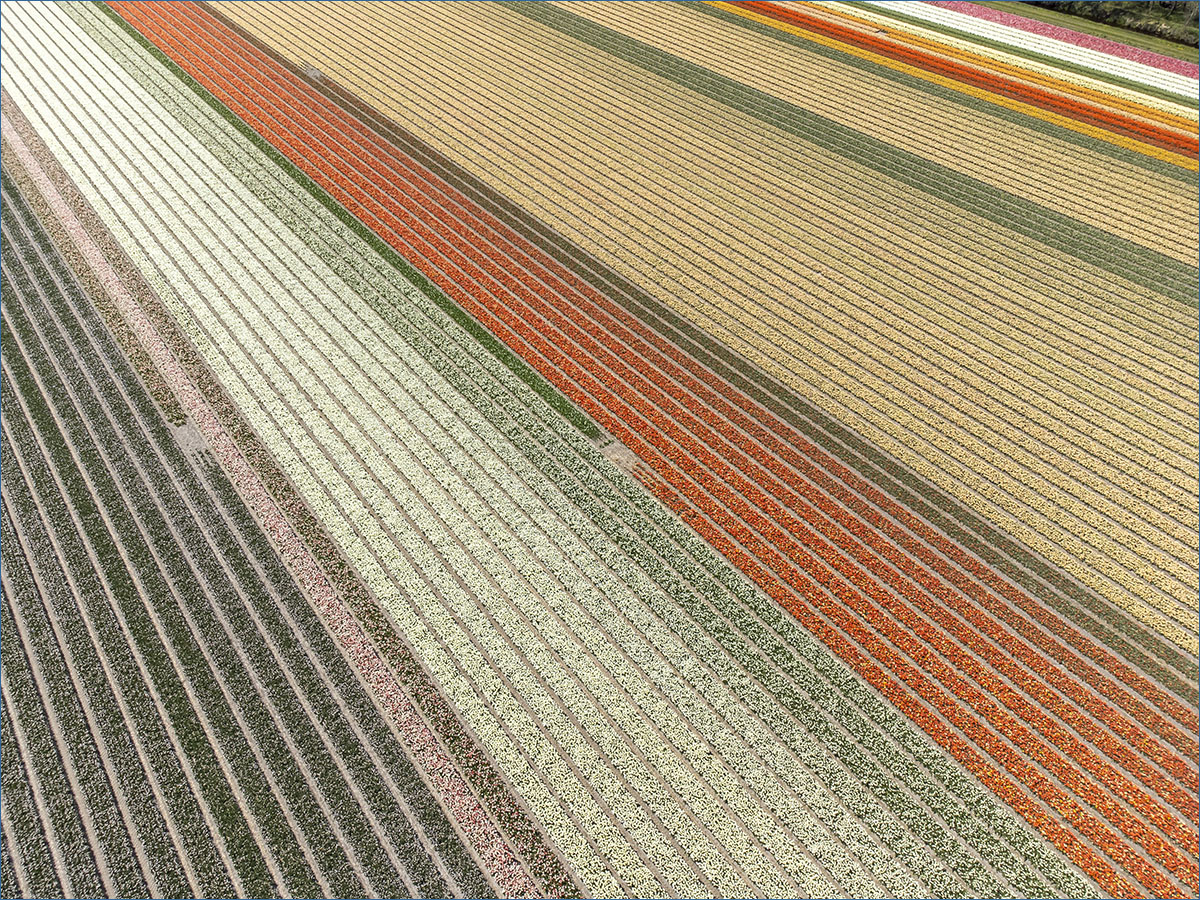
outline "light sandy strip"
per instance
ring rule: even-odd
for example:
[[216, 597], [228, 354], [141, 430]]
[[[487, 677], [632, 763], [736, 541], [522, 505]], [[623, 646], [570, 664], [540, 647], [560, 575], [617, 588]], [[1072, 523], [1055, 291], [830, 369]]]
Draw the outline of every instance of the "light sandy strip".
[[62, 198], [7, 118], [0, 117], [6, 138], [84, 256], [193, 422], [279, 552], [292, 574], [390, 716], [416, 763], [480, 856], [493, 881], [504, 895], [523, 896], [536, 894], [535, 886], [411, 701], [377, 654], [324, 575], [302, 540], [296, 534], [251, 467], [128, 290]]
[[[326, 36], [319, 47], [309, 44], [302, 51], [296, 42], [305, 40], [291, 27], [285, 32], [264, 27], [254, 16], [261, 10], [246, 3], [222, 9], [265, 36], [291, 48], [292, 54], [300, 59], [315, 59], [321, 68], [372, 98], [372, 101], [414, 128], [491, 183], [532, 205], [531, 207], [557, 227], [598, 253], [614, 267], [650, 288], [686, 315], [696, 316], [696, 303], [682, 304], [681, 297], [710, 297], [708, 326], [728, 336], [753, 357], [811, 397], [816, 384], [826, 391], [848, 391], [839, 398], [853, 413], [846, 417], [911, 465], [975, 505], [1037, 548], [1078, 574], [1118, 605], [1133, 609], [1181, 641], [1184, 647], [1196, 644], [1195, 639], [1131, 598], [1131, 591], [1137, 591], [1151, 602], [1163, 595], [1138, 587], [1139, 582], [1129, 580], [1125, 565], [1113, 569], [1104, 562], [1106, 555], [1121, 554], [1132, 563], [1130, 569], [1141, 568], [1149, 577], [1155, 577], [1152, 570], [1131, 560], [1128, 554], [1091, 530], [1089, 539], [1106, 547], [1106, 553], [1099, 555], [1072, 535], [1080, 527], [1074, 524], [1065, 532], [1056, 526], [1050, 528], [1044, 517], [1052, 521], [1062, 517], [1065, 508], [1060, 504], [1046, 504], [1040, 493], [1028, 494], [1027, 489], [1018, 489], [1027, 498], [1014, 503], [988, 482], [943, 454], [945, 429], [929, 429], [927, 414], [917, 414], [917, 408], [905, 411], [912, 402], [896, 396], [894, 387], [871, 377], [846, 380], [846, 354], [840, 353], [812, 375], [799, 378], [790, 369], [805, 362], [816, 364], [813, 350], [820, 350], [807, 335], [800, 339], [805, 349], [797, 355], [795, 350], [780, 358], [775, 347], [756, 336], [748, 321], [738, 316], [730, 316], [728, 300], [708, 287], [714, 282], [706, 275], [700, 280], [677, 268], [681, 264], [700, 275], [693, 266], [708, 267], [713, 238], [720, 239], [727, 226], [711, 225], [704, 233], [707, 238], [682, 255], [679, 240], [696, 219], [695, 213], [672, 217], [673, 224], [669, 231], [656, 227], [636, 243], [629, 242], [630, 232], [645, 231], [645, 227], [634, 224], [643, 215], [650, 217], [653, 210], [643, 212], [644, 202], [625, 208], [621, 192], [587, 191], [587, 197], [572, 197], [569, 191], [547, 195], [542, 187], [548, 173], [563, 171], [563, 181], [576, 186], [597, 183], [598, 172], [605, 178], [620, 176], [614, 171], [612, 151], [607, 148], [604, 161], [591, 170], [579, 170], [580, 160], [596, 151], [576, 144], [577, 151], [570, 155], [548, 153], [544, 143], [511, 143], [521, 135], [521, 128], [515, 128], [506, 113], [519, 102], [515, 97], [510, 103], [478, 99], [471, 95], [485, 89], [475, 82], [460, 88], [445, 80], [449, 77], [443, 61], [455, 52], [455, 45], [464, 40], [463, 31], [475, 27], [470, 20], [453, 24], [445, 22], [461, 11], [440, 12], [436, 19], [422, 18], [420, 33], [415, 32], [410, 52], [403, 59], [383, 51], [376, 59], [389, 58], [387, 64], [400, 66], [410, 60], [424, 73], [421, 79], [391, 79], [391, 85], [404, 85], [400, 92], [377, 75], [356, 72], [350, 56], [364, 43], [361, 30], [355, 34], [354, 52], [331, 40], [345, 23], [313, 22], [307, 32]], [[515, 51], [527, 53], [530, 60], [536, 60], [558, 37], [535, 31], [540, 36], [533, 42], [517, 43], [519, 34], [526, 30], [510, 18], [504, 21], [510, 47], [473, 53], [473, 62], [465, 71], [478, 68], [493, 52], [503, 58], [496, 61], [502, 67]], [[427, 105], [422, 101], [425, 83], [436, 75], [442, 86], [438, 108], [451, 112], [434, 123], [424, 117]], [[854, 395], [860, 395], [863, 382], [869, 380], [893, 396], [892, 417], [880, 414], [881, 400], [864, 403]], [[896, 440], [907, 432], [922, 435], [937, 461], [932, 466]], [[1174, 305], [1161, 307], [1162, 313], [1177, 321], [1176, 327], [1194, 331], [1194, 324], [1184, 324], [1187, 318], [1195, 317]], [[602, 136], [607, 129], [584, 123], [568, 131], [564, 126], [554, 130], [562, 138], [582, 133]], [[640, 119], [640, 122], [662, 116], [675, 102], [666, 98]], [[301, 12], [320, 15], [320, 9], [289, 6], [289, 19], [294, 21]], [[976, 453], [997, 457], [990, 445], [995, 437], [976, 445]], [[1013, 461], [1007, 455], [996, 459], [997, 474], [1007, 468], [1010, 472]], [[780, 161], [794, 155], [794, 142], [779, 146]], [[660, 240], [668, 250], [664, 258], [654, 259], [653, 243]], [[791, 171], [804, 171], [813, 165], [811, 160], [791, 162]], [[794, 257], [799, 249], [794, 243], [779, 247], [779, 253]], [[741, 211], [765, 200], [724, 205]], [[446, 96], [458, 97], [454, 106], [464, 111], [455, 115], [453, 107], [447, 107]], [[1065, 287], [1078, 271], [1065, 270], [1061, 276]], [[1139, 345], [1148, 351], [1160, 342], [1152, 338]], [[1016, 248], [990, 248], [1002, 258]], [[971, 221], [955, 211], [946, 210], [948, 218]], [[429, 57], [424, 53], [426, 46], [438, 48], [438, 57]], [[665, 173], [658, 167], [645, 177], [660, 179]], [[1009, 477], [999, 476], [1010, 491], [1016, 487]], [[391, 15], [410, 14], [411, 5], [399, 12], [387, 7]], [[678, 183], [674, 190], [686, 193], [691, 185]], [[559, 87], [545, 87], [544, 94], [562, 93]], [[814, 323], [817, 329], [831, 328], [828, 321]], [[472, 15], [502, 15], [473, 9]], [[674, 285], [672, 280], [677, 271], [684, 280]], [[1190, 430], [1185, 424], [1176, 434], [1187, 435]], [[823, 265], [815, 261], [813, 271], [820, 273]], [[991, 504], [998, 500], [1003, 505], [1004, 513]], [[474, 153], [482, 153], [486, 163], [481, 164]], [[744, 159], [732, 163], [733, 169], [745, 164]], [[396, 21], [394, 30], [401, 31], [406, 26]], [[1062, 302], [1064, 295], [1056, 293], [1054, 303]], [[1123, 509], [1113, 508], [1119, 518], [1124, 517]], [[632, 99], [633, 91], [626, 91], [626, 104]], [[829, 400], [813, 398], [828, 408]], [[630, 112], [631, 120], [639, 120], [638, 112]], [[1008, 242], [1011, 246], [1028, 243], [1018, 240]], [[719, 279], [729, 278], [729, 272], [720, 275], [713, 273]], [[897, 424], [902, 424], [905, 430], [894, 433]], [[772, 184], [786, 194], [788, 187]], [[970, 308], [964, 307], [963, 314], [972, 317]], [[993, 267], [991, 277], [1004, 269]], [[606, 234], [599, 242], [592, 234]], [[892, 213], [883, 208], [881, 219]], [[877, 180], [870, 172], [864, 180]], [[557, 115], [568, 116], [561, 106]], [[1036, 259], [1031, 245], [1029, 259]], [[1080, 564], [1080, 558], [1091, 561], [1085, 565]], [[541, 163], [535, 166], [533, 158], [540, 158]], [[1065, 486], [1074, 489], [1075, 480]], [[636, 157], [624, 154], [633, 163]], [[849, 182], [844, 190], [854, 190]], [[538, 127], [544, 133], [545, 121]], [[699, 137], [699, 143], [712, 139]], [[1024, 337], [1012, 334], [1019, 342]], [[1035, 524], [1036, 532], [1026, 522]], [[434, 36], [443, 29], [440, 39]], [[793, 212], [782, 213], [785, 219]], [[1039, 531], [1052, 536], [1049, 540]], [[850, 357], [861, 354], [858, 349]], [[900, 438], [905, 443], [912, 438]]]
[[[753, 32], [674, 5], [591, 3], [585, 6], [560, 3], [581, 16], [748, 85], [1019, 196], [1062, 211], [1091, 224], [1185, 261], [1195, 260], [1200, 239], [1185, 213], [1198, 201], [1195, 187], [1139, 171], [1105, 156], [943, 100]], [[1058, 157], [1070, 153], [1072, 166], [1031, 169], [1029, 159]], [[869, 105], [857, 101], [865, 95], [873, 99]]]
[[1103, 72], [1162, 89], [1183, 97], [1195, 98], [1198, 80], [1131, 60], [1122, 59], [1099, 51], [1014, 28], [998, 23], [924, 3], [900, 2], [893, 0], [878, 0], [879, 7], [893, 9], [906, 15], [926, 21], [945, 25], [970, 34], [975, 34], [1012, 46], [1034, 51]]
[[[486, 628], [486, 625], [475, 626], [476, 640], [483, 641], [491, 641], [491, 636], [485, 633], [490, 629]], [[260, 365], [268, 365], [270, 361], [266, 356], [260, 355], [264, 350], [259, 350], [258, 354], [252, 363], [248, 361], [246, 365], [252, 365], [255, 369]], [[250, 341], [256, 340], [253, 335], [253, 332], [259, 329], [254, 329], [249, 332], [244, 331], [241, 336], [241, 340]], [[409, 546], [409, 553], [421, 553], [423, 545], [419, 543]], [[534, 652], [534, 645], [526, 643], [526, 649], [523, 650], [527, 655]], [[552, 709], [548, 708], [546, 710], [546, 714], [552, 718], [558, 718], [557, 714], [554, 714]], [[458, 606], [458, 610], [460, 610], [462, 614], [470, 614], [468, 607]], [[355, 463], [351, 460], [344, 460], [339, 464], [344, 464], [344, 466], [354, 466]], [[318, 419], [320, 415], [314, 407], [309, 414], [307, 415], [311, 415]], [[810, 882], [807, 887], [810, 889], [815, 889], [820, 890], [815, 883]], [[449, 582], [443, 582], [443, 589], [448, 589], [451, 587]], [[428, 524], [428, 527], [432, 528], [436, 527], [436, 523], [431, 520]], [[296, 394], [295, 401], [300, 402], [305, 399]], [[265, 322], [262, 323], [262, 329], [270, 328], [269, 324]], [[468, 574], [466, 569], [460, 569], [460, 574], [464, 575]], [[409, 535], [403, 536], [403, 541], [408, 541], [410, 538], [410, 532]], [[535, 607], [527, 607], [527, 613], [533, 611]], [[431, 559], [427, 561], [432, 564], [436, 564], [436, 560]], [[334, 478], [334, 473], [331, 472], [327, 473], [331, 478]], [[498, 571], [492, 574], [498, 576], [503, 573]], [[194, 269], [194, 266], [185, 265], [185, 268]], [[330, 404], [331, 407], [336, 405], [336, 400]], [[709, 781], [715, 781], [716, 779], [709, 776]], [[282, 378], [286, 377], [281, 374], [276, 378]], [[610, 590], [615, 589], [611, 586], [606, 589], [612, 591]], [[493, 642], [492, 647], [499, 648]], [[198, 272], [194, 272], [192, 273], [198, 276]], [[292, 313], [298, 316], [299, 312]], [[462, 464], [468, 464], [464, 460]], [[431, 488], [427, 488], [427, 490], [432, 490], [432, 485]], [[430, 494], [431, 497], [437, 494]], [[292, 365], [296, 365], [294, 360]], [[349, 500], [349, 495], [345, 497]], [[295, 437], [299, 439], [299, 435]], [[396, 502], [392, 499], [392, 503]], [[631, 725], [625, 727], [633, 727]], [[618, 750], [618, 748], [614, 748], [614, 750]], [[379, 502], [378, 497], [376, 502]], [[697, 810], [694, 810], [694, 815]]]

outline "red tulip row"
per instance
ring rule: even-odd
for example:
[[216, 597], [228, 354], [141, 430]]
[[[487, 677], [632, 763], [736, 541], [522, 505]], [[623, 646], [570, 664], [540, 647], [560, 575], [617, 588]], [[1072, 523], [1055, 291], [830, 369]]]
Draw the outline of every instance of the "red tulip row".
[[[448, 208], [423, 196], [395, 178], [394, 172], [383, 172], [377, 159], [362, 155], [359, 146], [346, 144], [343, 132], [353, 124], [339, 121], [333, 129], [320, 129], [325, 146], [313, 146], [314, 123], [339, 117], [336, 110], [295, 82], [289, 82], [282, 71], [271, 75], [266, 65], [241, 87], [224, 72], [216, 75], [202, 53], [187, 48], [207, 26], [204, 16], [199, 16], [187, 35], [174, 29], [172, 22], [181, 8], [130, 10], [116, 3], [126, 16], [152, 33], [162, 47], [288, 157], [418, 265], [439, 286], [533, 364], [655, 468], [680, 494], [670, 505], [682, 511], [688, 508], [682, 496], [704, 505], [710, 524], [703, 531], [714, 538], [722, 536], [710, 526], [715, 523], [762, 559], [773, 559], [772, 568], [850, 634], [861, 630], [861, 625], [815, 584], [821, 583], [869, 622], [882, 622], [894, 645], [905, 649], [913, 659], [923, 660], [925, 667], [1010, 737], [1032, 757], [1041, 761], [1062, 780], [1148, 849], [1183, 880], [1188, 866], [1175, 850], [1072, 767], [916, 639], [893, 626], [867, 596], [885, 608], [964, 671], [968, 671], [1036, 725], [1054, 731], [1058, 743], [1066, 745], [1069, 753], [1080, 752], [1091, 771], [1110, 785], [1115, 794], [1131, 797], [1131, 803], [1187, 847], [1195, 834], [1180, 826], [1177, 820], [1133, 786], [1058, 725], [984, 669], [973, 654], [966, 653], [894, 595], [879, 588], [875, 581], [846, 557], [847, 552], [897, 589], [978, 653], [986, 653], [1043, 702], [1084, 728], [1090, 725], [1058, 697], [1033, 681], [1007, 657], [976, 637], [944, 608], [865, 550], [862, 543], [820, 516], [813, 507], [799, 501], [798, 493], [816, 502], [837, 520], [875, 549], [887, 548], [887, 557], [909, 574], [919, 571], [912, 562], [899, 566], [904, 556], [881, 540], [877, 531], [858, 522], [802, 479], [786, 470], [754, 440], [739, 441], [741, 446], [799, 490], [795, 494], [721, 438], [720, 433], [729, 425], [710, 409], [696, 410], [695, 397], [716, 398], [711, 392], [677, 369], [666, 379], [658, 369], [647, 378], [627, 362], [630, 349], [649, 355], [653, 348], [627, 331], [624, 355], [600, 344], [621, 330], [615, 323], [605, 329], [579, 311], [579, 305], [560, 305], [562, 295], [580, 292], [550, 290], [530, 289], [503, 266], [524, 258], [526, 271], [538, 271], [532, 267], [545, 265], [546, 283], [557, 285], [550, 266], [528, 257], [515, 243], [506, 258], [493, 258], [502, 229], [477, 221], [475, 241], [484, 241], [486, 253], [455, 231], [464, 224], [457, 221], [435, 234], [423, 219], [433, 215], [451, 216]], [[978, 721], [972, 718], [969, 733], [978, 733], [980, 745], [996, 746], [993, 754], [1052, 805], [1071, 811], [1067, 818], [1100, 843], [1114, 858], [1132, 865], [1140, 860], [1119, 840]], [[877, 643], [887, 651], [876, 657], [896, 660], [893, 670], [955, 723], [967, 713], [962, 707], [867, 631], [873, 649]], [[919, 580], [945, 604], [955, 606], [961, 616], [972, 607], [926, 572], [921, 571]], [[376, 173], [366, 181], [383, 179], [383, 192], [377, 197], [362, 190], [358, 181], [345, 175], [349, 163]], [[1179, 795], [1179, 790], [1150, 767], [1135, 759], [1137, 770], [1169, 795]], [[218, 58], [233, 66], [233, 36], [226, 31]], [[1172, 890], [1153, 867], [1142, 875], [1155, 883], [1142, 883], [1154, 890]], [[986, 627], [994, 637], [1003, 631], [976, 610], [968, 619]], [[270, 100], [256, 92], [277, 90], [289, 105], [270, 110]], [[785, 559], [745, 526], [748, 521], [792, 558]], [[1028, 646], [1013, 641], [1010, 634], [1005, 639], [1009, 655], [1030, 653]], [[1090, 694], [1084, 704], [1114, 717], [1116, 712]], [[526, 305], [519, 316], [500, 302], [507, 295]], [[1077, 690], [1079, 683], [1055, 669], [1056, 683]], [[846, 552], [839, 552], [804, 523], [818, 527]], [[1109, 737], [1112, 751], [1124, 761], [1133, 757]], [[786, 605], [794, 611], [813, 614], [810, 608], [797, 605], [794, 594]], [[630, 385], [641, 395], [626, 402], [616, 392], [627, 392]], [[829, 569], [831, 565], [862, 589], [861, 594]], [[1169, 762], [1160, 745], [1143, 735], [1158, 755]], [[786, 512], [783, 506], [796, 506], [805, 522]], [[1027, 661], [1044, 670], [1045, 659], [1037, 655]], [[748, 479], [725, 460], [731, 460], [754, 477]], [[804, 547], [820, 548], [824, 561], [807, 552]], [[237, 54], [250, 59], [258, 52], [237, 48]], [[1131, 723], [1118, 715], [1115, 719], [1126, 732]], [[722, 400], [712, 409], [739, 407]], [[776, 497], [767, 497], [758, 485], [769, 486]], [[454, 202], [468, 212], [469, 203], [461, 198]], [[725, 459], [718, 458], [710, 449], [713, 445], [721, 450]], [[335, 148], [341, 151], [324, 157], [320, 151]], [[791, 563], [796, 562], [813, 577], [806, 576]], [[560, 341], [550, 338], [556, 331], [567, 339]], [[767, 575], [767, 585], [778, 586], [777, 580]], [[424, 176], [409, 167], [418, 183]], [[287, 120], [294, 112], [300, 117], [289, 124]], [[214, 30], [214, 39], [221, 40], [221, 29]], [[561, 347], [571, 348], [572, 356], [562, 353]], [[723, 497], [724, 505], [715, 503], [715, 496]], [[762, 514], [784, 524], [783, 529]], [[531, 329], [529, 320], [539, 323]], [[977, 757], [971, 750], [966, 757]]]
[[1043, 109], [1195, 159], [1200, 153], [1197, 138], [1127, 116], [1101, 106], [1073, 99], [1017, 80], [1001, 77], [931, 53], [925, 53], [883, 37], [865, 34], [804, 13], [792, 8], [785, 8], [764, 0], [740, 0], [736, 4], [768, 17], [809, 30], [955, 80]]

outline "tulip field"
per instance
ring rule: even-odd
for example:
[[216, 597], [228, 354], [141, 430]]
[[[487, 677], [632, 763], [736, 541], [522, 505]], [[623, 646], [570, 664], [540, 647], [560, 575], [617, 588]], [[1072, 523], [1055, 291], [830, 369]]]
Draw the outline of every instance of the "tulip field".
[[3, 0], [0, 99], [2, 190], [0, 896], [606, 897], [1195, 897], [1200, 890], [1200, 481], [1199, 68], [1143, 37], [1136, 47], [1023, 16], [1017, 2], [359, 2]]

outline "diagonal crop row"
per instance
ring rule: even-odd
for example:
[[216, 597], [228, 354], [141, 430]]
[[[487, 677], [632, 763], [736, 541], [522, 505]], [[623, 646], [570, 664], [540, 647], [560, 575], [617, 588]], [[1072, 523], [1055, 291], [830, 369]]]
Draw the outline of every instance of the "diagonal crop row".
[[128, 811], [97, 736], [98, 729], [89, 716], [77, 691], [76, 679], [57, 645], [50, 620], [46, 619], [36, 594], [11, 590], [6, 595], [13, 607], [5, 606], [5, 623], [10, 682], [39, 706], [59, 749], [69, 784], [87, 824], [87, 842], [95, 848], [106, 891], [124, 894], [146, 894], [154, 881], [147, 861], [133, 842]]
[[[1073, 598], [1079, 605], [1063, 605], [1023, 571], [996, 554], [998, 547], [1022, 560], [1022, 567], [1054, 582], [1053, 573], [1028, 555], [1020, 558], [1014, 546], [969, 517], [965, 511], [949, 505], [949, 519], [942, 509], [950, 502], [942, 496], [932, 505], [910, 490], [930, 491], [901, 469], [776, 384], [618, 275], [501, 197], [454, 164], [339, 87], [324, 87], [328, 96], [343, 105], [494, 216], [546, 250], [552, 258], [653, 326], [686, 352], [675, 357], [700, 377], [705, 367], [722, 376], [818, 446], [808, 450], [827, 470], [853, 482], [856, 490], [865, 491], [880, 508], [915, 530], [952, 560], [1018, 604], [1020, 597], [989, 568], [971, 560], [959, 547], [966, 547], [1061, 613], [1069, 616], [1162, 682], [1175, 683], [1167, 671], [1097, 621], [1078, 619], [1082, 608], [1102, 617], [1103, 606], [1075, 591]], [[1087, 643], [1081, 648], [1087, 657], [1101, 660], [1108, 670], [1122, 671], [1125, 663]], [[839, 458], [852, 460], [853, 471], [837, 464], [820, 447], [829, 447]], [[903, 506], [890, 501], [874, 485], [882, 485], [902, 499]], [[960, 522], [988, 536], [986, 544], [964, 529]], [[1071, 642], [1073, 633], [1060, 628], [1056, 633]], [[935, 528], [925, 525], [907, 509], [914, 510]], [[1156, 655], [1169, 655], [1166, 647], [1156, 647]], [[1059, 581], [1058, 589], [1071, 593], [1072, 588]], [[856, 478], [852, 472], [862, 472], [868, 480]], [[948, 542], [939, 532], [950, 535], [956, 543]], [[1190, 693], [1183, 687], [1181, 697]]]
[[[1031, 493], [1034, 503], [1038, 504], [1038, 509], [1048, 508], [1052, 514], [1058, 515], [1058, 512], [1062, 512], [1060, 507], [1057, 512], [1055, 512], [1055, 504], [1050, 503], [1046, 503], [1044, 499], [1037, 499], [1039, 495], [1038, 493]], [[1034, 487], [1031, 489], [1035, 492], [1039, 492], [1043, 489], [1039, 487]], [[988, 450], [989, 454], [995, 456], [995, 450]], [[1118, 577], [1122, 577], [1119, 570], [1117, 576]], [[1031, 482], [1031, 487], [1037, 483], [1035, 482]], [[913, 411], [917, 413], [917, 410]], [[918, 427], [915, 425], [912, 427]], [[1187, 638], [1183, 639], [1187, 641]], [[924, 427], [926, 426], [919, 426]]]
[[[410, 886], [404, 889], [399, 881], [388, 881], [384, 871], [377, 868], [375, 860], [368, 863], [366, 870], [382, 891], [399, 893], [406, 890], [420, 890], [428, 893], [430, 884], [440, 884], [444, 875], [435, 874], [422, 859], [427, 859], [428, 849], [422, 845], [424, 838], [414, 838], [411, 824], [406, 820], [410, 812], [401, 812], [394, 799], [388, 796], [388, 791], [395, 791], [394, 787], [385, 788], [378, 784], [381, 770], [385, 770], [377, 757], [369, 759], [358, 742], [363, 738], [357, 728], [344, 722], [338, 704], [328, 694], [328, 688], [323, 676], [304, 658], [305, 654], [285, 619], [279, 619], [279, 613], [259, 599], [257, 613], [252, 613], [248, 616], [241, 604], [227, 606], [221, 616], [208, 622], [208, 633], [214, 633], [219, 628], [229, 628], [231, 623], [244, 634], [251, 634], [263, 627], [262, 620], [274, 612], [274, 642], [266, 642], [267, 646], [291, 648], [291, 672], [289, 676], [272, 675], [264, 660], [256, 659], [257, 676], [256, 680], [270, 691], [276, 705], [276, 716], [291, 716], [288, 722], [289, 737], [285, 737], [284, 744], [292, 744], [292, 752], [297, 753], [297, 743], [303, 750], [301, 757], [305, 762], [309, 771], [315, 773], [323, 795], [328, 796], [331, 802], [336, 804], [337, 813], [335, 818], [327, 805], [325, 814], [320, 814], [314, 806], [304, 827], [311, 829], [319, 828], [321, 822], [331, 819], [338, 822], [340, 827], [354, 828], [354, 817], [364, 800], [359, 787], [350, 788], [358, 795], [357, 802], [343, 786], [339, 795], [339, 785], [334, 779], [339, 768], [344, 772], [349, 761], [357, 766], [359, 780], [365, 788], [367, 784], [374, 782], [373, 795], [368, 797], [367, 819], [361, 819], [362, 825], [353, 839], [363, 847], [369, 848], [375, 831], [382, 832], [393, 846], [400, 848], [408, 847], [409, 867], [416, 863], [415, 870], [423, 881], [409, 882]], [[237, 570], [235, 574], [226, 570], [226, 577], [236, 577], [241, 581], [243, 590], [250, 588], [251, 580], [259, 576], [252, 563], [243, 557], [239, 560], [239, 547], [227, 546], [222, 549], [222, 557], [227, 565]], [[192, 482], [193, 492], [190, 501], [181, 497], [165, 508], [189, 511], [198, 516], [193, 522], [206, 521], [196, 513], [194, 504], [202, 503], [206, 499], [197, 482]], [[128, 467], [145, 478], [146, 483], [154, 485], [160, 491], [169, 489], [166, 483], [155, 479], [153, 471], [146, 471], [152, 463], [150, 458], [144, 456], [141, 460]], [[297, 792], [298, 787], [313, 776], [302, 776], [299, 769], [293, 769], [292, 780], [282, 788], [295, 803], [304, 803], [303, 795]], [[300, 718], [317, 717], [327, 722], [324, 733], [331, 736], [325, 738], [325, 749], [313, 743], [322, 732], [314, 729], [310, 723], [301, 725]], [[206, 561], [204, 556], [194, 556], [203, 553], [203, 548], [193, 544], [184, 549], [184, 558], [194, 565], [197, 559], [205, 561], [211, 566], [217, 560], [210, 555]], [[297, 704], [295, 700], [287, 707], [288, 692], [296, 690], [296, 679], [305, 685], [306, 699]], [[196, 528], [186, 519], [176, 516], [172, 526], [168, 526], [168, 530], [187, 535], [187, 527]], [[220, 598], [222, 594], [216, 569], [209, 570], [210, 595]], [[399, 867], [398, 861], [391, 852], [377, 852], [375, 859], [386, 865]], [[26, 324], [22, 330], [28, 340], [46, 339], [49, 332], [42, 330], [32, 333], [27, 330], [30, 325]], [[100, 429], [97, 421], [103, 421], [102, 407], [93, 408], [90, 418], [93, 429]], [[324, 859], [328, 864], [340, 851], [327, 843], [321, 852], [325, 854]], [[361, 716], [364, 711], [377, 718], [375, 710], [362, 704], [365, 699], [360, 693], [358, 706]], [[338, 756], [331, 759], [329, 742], [337, 740], [341, 745], [337, 750]], [[262, 717], [242, 719], [243, 724], [258, 721], [260, 728], [269, 727]], [[208, 510], [208, 521], [215, 525], [219, 523], [210, 516], [220, 515], [211, 505]], [[88, 346], [81, 334], [76, 336], [75, 347]], [[320, 839], [318, 830], [311, 830], [308, 835], [314, 842]], [[48, 329], [52, 327], [52, 320], [43, 320], [39, 329]], [[293, 610], [302, 610], [293, 589]], [[165, 445], [166, 432], [159, 431], [160, 448]], [[218, 534], [229, 533], [226, 529], [214, 528], [211, 533]], [[119, 452], [111, 442], [107, 447], [107, 453]], [[474, 894], [480, 892], [481, 887], [478, 883], [469, 891]], [[392, 769], [402, 757], [395, 757], [394, 744]], [[180, 578], [184, 573], [176, 568], [172, 574]], [[263, 646], [263, 640], [261, 636], [255, 640], [256, 646]], [[278, 666], [278, 654], [284, 651], [275, 650], [273, 655]], [[278, 739], [263, 746], [279, 746]], [[202, 611], [192, 610], [192, 616], [203, 615]], [[60, 307], [58, 315], [64, 316], [69, 314]], [[65, 352], [65, 344], [58, 347], [60, 355]], [[312, 782], [309, 780], [309, 787], [300, 790], [313, 790]], [[177, 456], [176, 465], [182, 464], [183, 460]], [[434, 824], [426, 813], [427, 824]], [[427, 886], [419, 888], [412, 886], [423, 883]], [[423, 790], [423, 786], [417, 786], [418, 795]], [[191, 536], [194, 541], [197, 535], [194, 531]], [[143, 405], [149, 398], [142, 397]], [[93, 356], [93, 365], [99, 362]], [[48, 373], [42, 377], [53, 378]], [[244, 676], [241, 681], [248, 684]], [[331, 649], [326, 645], [326, 653]], [[459, 878], [464, 870], [460, 869]], [[451, 838], [450, 848], [454, 844]], [[341, 864], [345, 865], [345, 856]], [[389, 856], [392, 861], [386, 862]], [[409, 789], [413, 790], [411, 783]]]
[[[525, 813], [514, 805], [509, 789], [495, 777], [495, 769], [483, 759], [472, 738], [464, 734], [453, 713], [396, 637], [393, 627], [379, 616], [373, 600], [363, 593], [360, 584], [343, 562], [339, 562], [339, 551], [313, 521], [302, 517], [299, 521], [307, 538], [318, 548], [321, 558], [334, 564], [329, 574], [349, 598], [392, 664], [415, 689], [415, 695], [428, 715], [446, 737], [489, 803], [509, 829], [520, 838], [527, 857], [546, 878], [549, 892], [558, 895], [571, 892], [570, 879], [562, 871], [561, 864], [530, 827]], [[175, 324], [158, 311], [155, 324], [164, 334], [173, 335], [172, 352], [188, 362], [225, 421], [237, 436], [249, 458], [266, 473], [281, 500], [292, 514], [300, 514], [303, 509], [289, 489], [281, 483], [273, 463], [208, 374], [189, 343], [178, 335]], [[111, 242], [111, 238], [99, 223], [93, 223], [91, 235], [99, 240]], [[153, 294], [144, 286], [136, 288], [141, 302], [154, 305]], [[91, 213], [76, 195], [75, 210], [85, 217]], [[59, 172], [58, 188], [69, 192], [75, 190]], [[123, 260], [121, 252], [113, 245], [109, 251], [112, 259]], [[132, 278], [127, 263], [120, 263], [127, 268], [125, 277]]]
[[[545, 464], [543, 461], [539, 461], [538, 466], [540, 468], [544, 468]], [[323, 242], [318, 241], [314, 246], [324, 246]], [[469, 380], [466, 384], [472, 384]]]
[[736, 4], [776, 19], [824, 34], [883, 55], [987, 90], [1121, 134], [1128, 135], [1151, 145], [1164, 148], [1191, 158], [1200, 157], [1200, 148], [1195, 137], [1130, 116], [1108, 107], [1071, 98], [1032, 83], [1027, 79], [1017, 80], [980, 70], [943, 55], [926, 52], [891, 39], [879, 38], [791, 8], [768, 2], [751, 1]]

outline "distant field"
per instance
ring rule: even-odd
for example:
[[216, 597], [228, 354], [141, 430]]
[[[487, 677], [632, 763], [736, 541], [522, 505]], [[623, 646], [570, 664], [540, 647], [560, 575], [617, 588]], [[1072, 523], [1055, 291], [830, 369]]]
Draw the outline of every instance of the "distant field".
[[975, 0], [980, 5], [1115, 41], [1194, 63], [1200, 62], [1200, 48], [1190, 46], [1129, 29], [1111, 26], [1104, 23], [1015, 0]]

